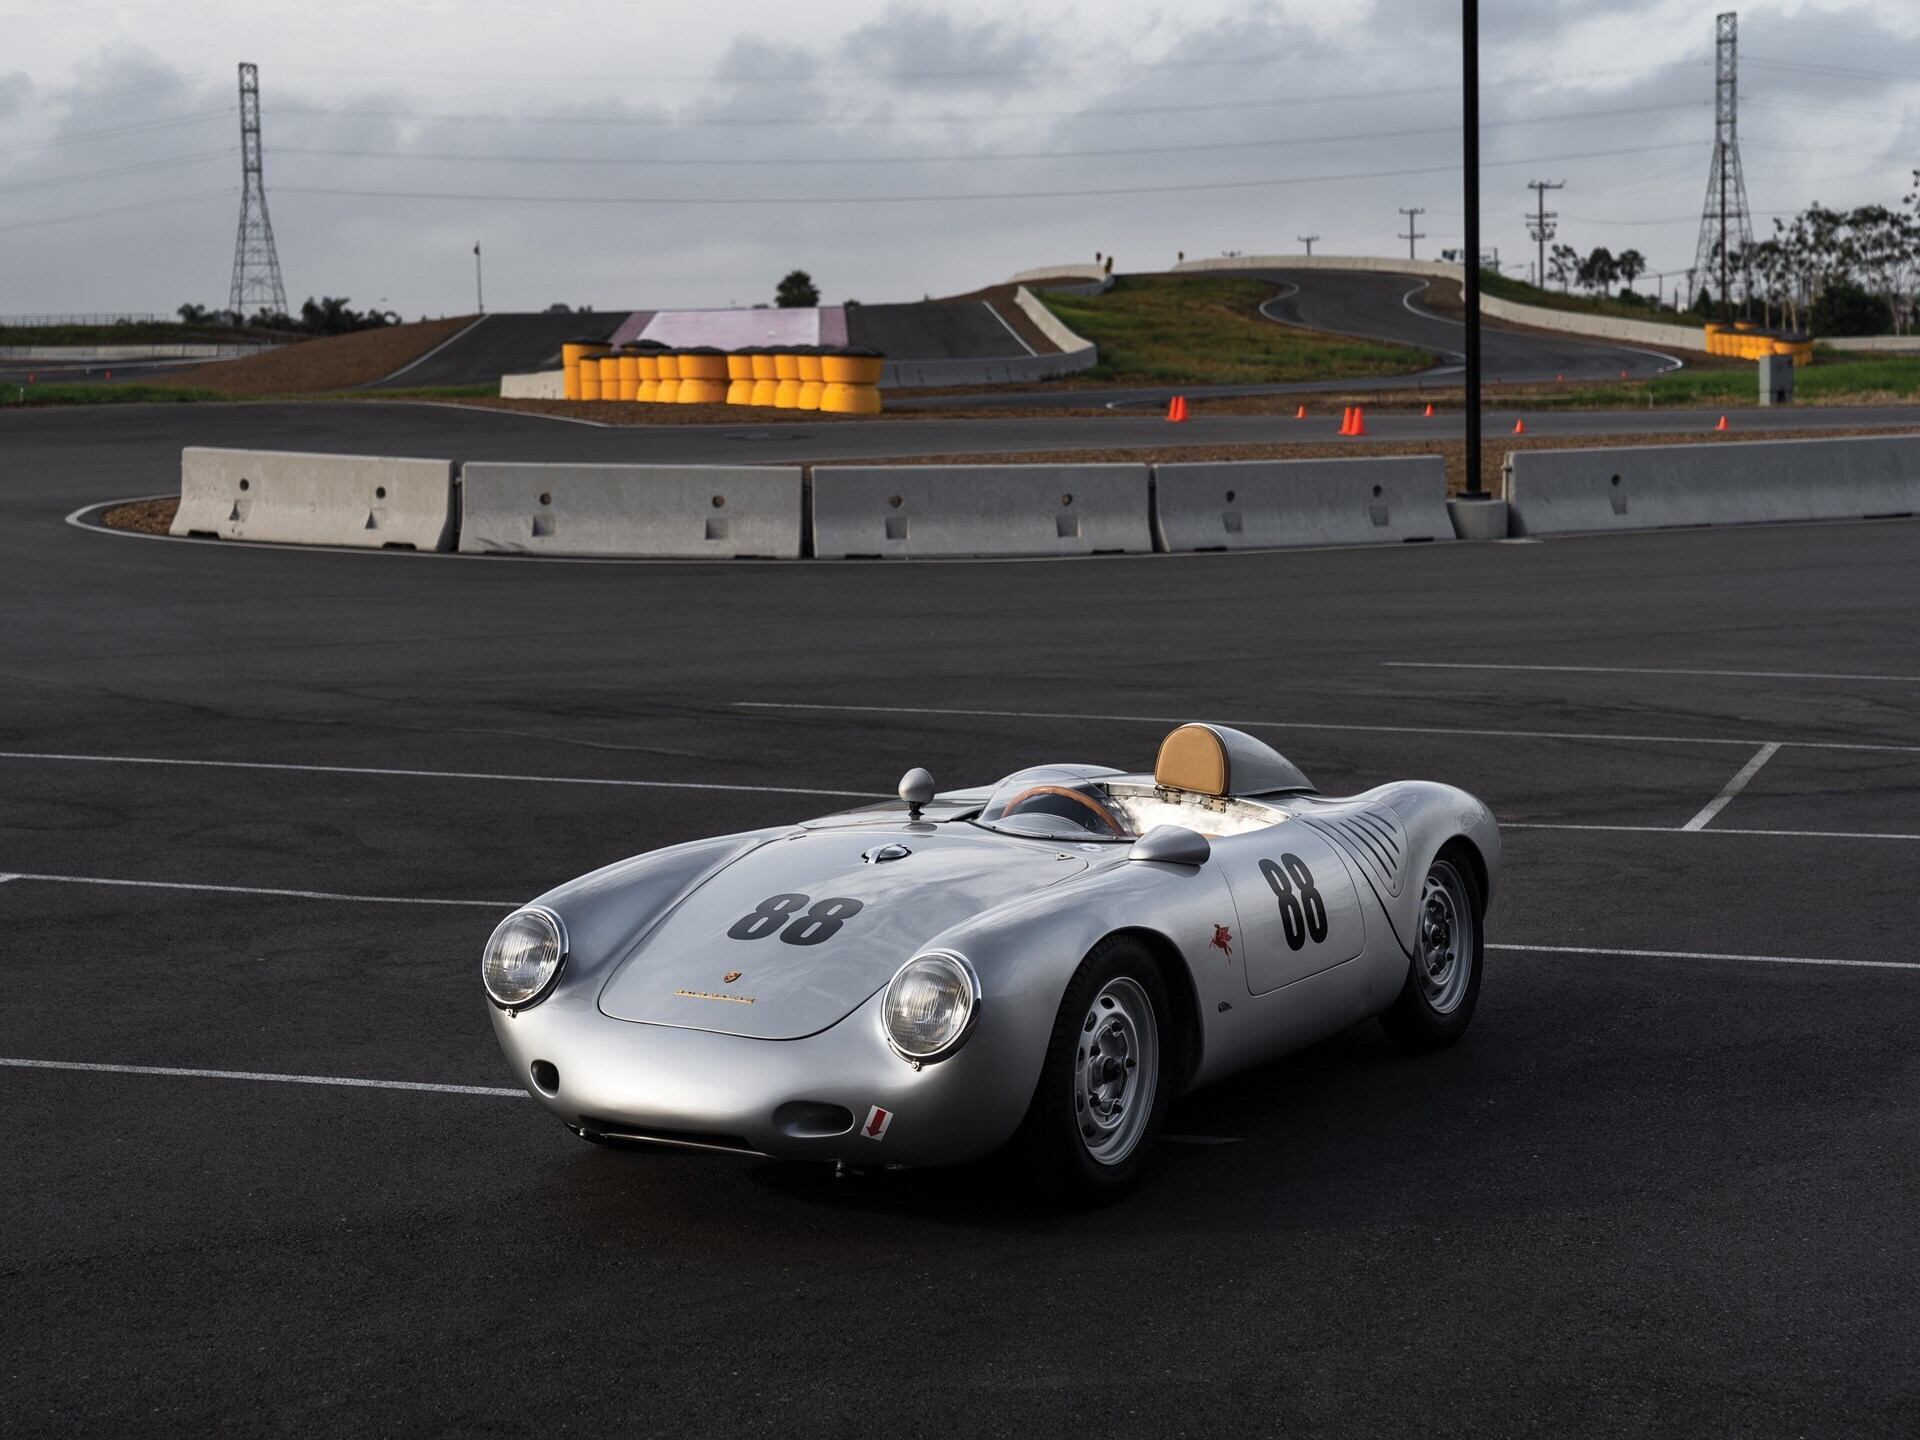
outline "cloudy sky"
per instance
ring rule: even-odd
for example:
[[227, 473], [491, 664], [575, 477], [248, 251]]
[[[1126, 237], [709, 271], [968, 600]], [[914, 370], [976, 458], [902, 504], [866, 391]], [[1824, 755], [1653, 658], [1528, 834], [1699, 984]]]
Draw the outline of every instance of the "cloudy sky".
[[[968, 290], [1029, 266], [1114, 253], [1121, 269], [1161, 269], [1177, 254], [1296, 252], [1307, 233], [1320, 253], [1406, 254], [1398, 206], [1420, 206], [1421, 256], [1460, 243], [1457, 6], [1436, 0], [1055, 1], [815, 0], [804, 6], [702, 0], [284, 4], [181, 0], [168, 4], [5, 3], [0, 58], [0, 313], [169, 311], [182, 302], [226, 303], [239, 194], [235, 62], [260, 64], [269, 204], [290, 299], [332, 293], [416, 316], [473, 309], [472, 244], [483, 244], [488, 308], [699, 306], [764, 301], [787, 268], [808, 268], [828, 299], [901, 300]], [[1485, 0], [1482, 7], [1484, 241], [1525, 274], [1530, 179], [1559, 180], [1560, 240], [1639, 250], [1668, 273], [1691, 263], [1712, 140], [1712, 26], [1725, 0]], [[1807, 203], [1899, 202], [1920, 159], [1920, 7], [1911, 0], [1767, 4], [1741, 6], [1741, 143], [1756, 230]]]

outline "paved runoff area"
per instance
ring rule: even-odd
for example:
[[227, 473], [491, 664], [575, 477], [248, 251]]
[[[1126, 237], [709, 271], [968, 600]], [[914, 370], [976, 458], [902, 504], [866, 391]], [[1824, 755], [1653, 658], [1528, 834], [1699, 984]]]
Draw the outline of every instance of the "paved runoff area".
[[[1520, 543], [1002, 564], [590, 565], [185, 545], [63, 524], [81, 506], [171, 488], [181, 443], [224, 443], [224, 412], [1, 416], [0, 934], [6, 935], [0, 1026], [0, 1365], [5, 1433], [331, 1433], [1905, 1435], [1920, 1432], [1920, 521], [1705, 530]], [[1148, 1183], [1111, 1209], [1066, 1217], [1035, 1206], [1001, 1166], [837, 1180], [826, 1170], [685, 1153], [615, 1153], [582, 1144], [520, 1096], [495, 1049], [476, 975], [479, 946], [506, 908], [573, 874], [645, 848], [856, 804], [919, 764], [954, 786], [1051, 759], [1145, 767], [1168, 726], [1215, 718], [1271, 740], [1331, 794], [1411, 775], [1459, 783], [1486, 799], [1507, 828], [1479, 1013], [1464, 1043], [1436, 1056], [1404, 1058], [1370, 1025], [1180, 1101]], [[311, 407], [287, 418], [284, 447], [479, 456], [484, 442], [534, 448], [534, 422], [440, 411]]]

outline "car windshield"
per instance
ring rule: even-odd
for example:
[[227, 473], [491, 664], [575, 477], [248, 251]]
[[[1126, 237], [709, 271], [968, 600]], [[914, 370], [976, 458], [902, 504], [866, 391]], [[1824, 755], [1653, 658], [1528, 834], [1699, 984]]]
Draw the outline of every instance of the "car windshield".
[[1058, 767], [1033, 767], [1002, 780], [977, 818], [980, 824], [1012, 833], [1064, 839], [1125, 840], [1135, 838], [1129, 819], [1110, 799], [1104, 787], [1081, 769]]

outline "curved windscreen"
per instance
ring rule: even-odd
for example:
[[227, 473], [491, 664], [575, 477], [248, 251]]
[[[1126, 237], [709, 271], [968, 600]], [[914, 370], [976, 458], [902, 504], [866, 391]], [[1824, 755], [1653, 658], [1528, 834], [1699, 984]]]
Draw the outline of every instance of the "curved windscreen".
[[999, 784], [977, 818], [979, 823], [1017, 833], [1054, 838], [1121, 840], [1135, 838], [1129, 818], [1115, 806], [1102, 785], [1069, 768], [1037, 767], [1010, 775]]

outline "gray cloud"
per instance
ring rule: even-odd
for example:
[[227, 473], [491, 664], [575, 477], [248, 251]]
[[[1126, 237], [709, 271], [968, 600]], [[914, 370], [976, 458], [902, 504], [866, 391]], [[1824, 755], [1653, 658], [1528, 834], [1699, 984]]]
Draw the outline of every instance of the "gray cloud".
[[[829, 298], [880, 300], [967, 290], [1029, 265], [1116, 252], [1122, 268], [1157, 268], [1185, 254], [1296, 249], [1295, 235], [1317, 233], [1321, 252], [1405, 253], [1396, 206], [1424, 205], [1422, 256], [1459, 243], [1458, 73], [1452, 10], [1421, 0], [1379, 0], [1337, 11], [1303, 0], [1207, 7], [1121, 5], [1032, 25], [1023, 9], [916, 2], [873, 11], [809, 10], [806, 25], [745, 21], [692, 67], [610, 35], [578, 74], [558, 79], [504, 37], [482, 31], [449, 51], [446, 72], [335, 68], [261, 48], [268, 188], [291, 300], [329, 292], [419, 315], [471, 308], [471, 244], [485, 243], [489, 299], [498, 306], [723, 304], [767, 299], [778, 275], [798, 264], [816, 274]], [[119, 45], [0, 78], [0, 225], [222, 192], [215, 198], [63, 224], [0, 231], [0, 310], [152, 308], [223, 301], [238, 197], [232, 66]], [[1669, 272], [1690, 263], [1711, 142], [1711, 5], [1645, 0], [1598, 8], [1552, 0], [1490, 0], [1483, 18], [1486, 240], [1524, 264], [1528, 178], [1565, 179], [1560, 238], [1581, 248], [1636, 246]], [[1785, 17], [1775, 5], [1743, 12], [1743, 149], [1755, 211], [1899, 199], [1920, 132], [1909, 75], [1920, 75], [1920, 40], [1859, 5]], [[1173, 185], [1217, 188], [1075, 196]]]

